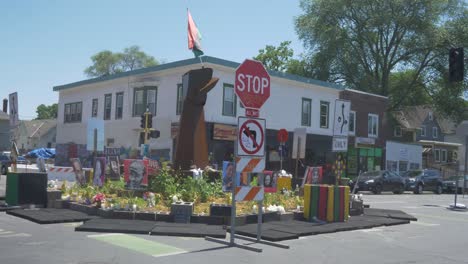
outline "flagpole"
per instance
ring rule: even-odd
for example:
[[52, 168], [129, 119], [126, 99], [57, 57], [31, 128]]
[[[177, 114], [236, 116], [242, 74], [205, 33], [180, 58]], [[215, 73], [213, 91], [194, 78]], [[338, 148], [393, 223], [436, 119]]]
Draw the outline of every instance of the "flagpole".
[[202, 60], [202, 56], [197, 57], [200, 59], [200, 62], [202, 66], [202, 68], [204, 68], [204, 64]]

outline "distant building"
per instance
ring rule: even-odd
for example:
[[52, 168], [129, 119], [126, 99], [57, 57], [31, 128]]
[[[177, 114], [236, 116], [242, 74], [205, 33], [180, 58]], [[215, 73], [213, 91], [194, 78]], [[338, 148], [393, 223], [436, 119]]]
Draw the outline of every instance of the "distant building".
[[55, 148], [56, 137], [57, 129], [57, 120], [53, 119], [47, 119], [45, 120], [24, 120], [20, 121], [19, 125], [15, 134], [17, 137], [17, 146], [20, 152], [24, 153], [37, 148]]
[[[78, 157], [85, 159], [90, 154], [86, 151], [88, 118], [104, 119], [104, 145], [108, 147], [121, 148], [121, 157], [134, 158], [138, 156], [141, 141], [140, 117], [147, 107], [153, 114], [153, 128], [160, 130], [160, 138], [149, 140], [150, 150], [150, 158], [172, 160], [183, 100], [182, 75], [191, 70], [203, 67], [199, 59], [188, 59], [137, 70], [53, 87], [59, 94], [57, 129], [57, 157], [55, 161], [57, 165], [69, 165], [69, 158]], [[276, 136], [278, 130], [284, 128], [291, 134], [286, 145], [288, 150], [282, 166], [289, 171], [294, 171], [295, 163], [290, 161], [294, 128], [305, 128], [307, 135], [305, 166], [333, 164], [336, 154], [331, 152], [335, 103], [343, 86], [284, 73], [270, 71], [271, 81], [271, 95], [260, 111], [260, 117], [266, 119], [266, 130], [265, 149], [267, 168], [275, 170], [280, 168], [280, 157], [278, 153], [279, 143]], [[204, 108], [207, 131], [208, 150], [212, 161], [220, 165], [223, 160], [231, 160], [234, 154], [234, 143], [238, 118], [245, 115], [245, 110], [234, 92], [235, 72], [240, 63], [207, 56], [203, 56], [203, 66], [212, 68], [214, 77], [220, 78], [217, 85], [210, 91]], [[299, 176], [303, 169], [300, 165]]]
[[414, 106], [406, 107], [398, 111], [393, 112], [393, 133], [391, 137], [393, 141], [416, 143], [423, 147], [422, 160], [423, 164], [423, 168], [434, 168], [439, 169], [444, 172], [444, 175], [457, 174], [458, 172], [459, 148], [461, 144], [453, 142], [447, 142], [448, 136], [455, 134], [455, 123], [434, 111], [431, 107], [423, 105], [421, 106]]
[[340, 99], [350, 100], [351, 104], [351, 108], [349, 120], [349, 137], [348, 139], [347, 168], [349, 176], [354, 177], [360, 172], [379, 170], [385, 168], [385, 145], [388, 135], [389, 130], [387, 109], [389, 101], [387, 97], [351, 89], [346, 89], [340, 92]]
[[10, 131], [9, 120], [9, 116], [7, 113], [0, 111], [0, 151], [4, 151], [8, 150], [9, 151], [11, 147], [10, 140]]

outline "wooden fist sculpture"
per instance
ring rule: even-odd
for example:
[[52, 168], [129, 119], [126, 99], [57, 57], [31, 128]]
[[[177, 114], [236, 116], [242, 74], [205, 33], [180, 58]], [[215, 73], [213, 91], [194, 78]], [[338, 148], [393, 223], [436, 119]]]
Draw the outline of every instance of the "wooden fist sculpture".
[[208, 164], [208, 150], [206, 128], [204, 116], [204, 106], [206, 102], [208, 92], [215, 86], [219, 79], [217, 78], [212, 78], [213, 70], [210, 68], [201, 68], [203, 69], [192, 70], [183, 75], [183, 106], [177, 138], [175, 155], [174, 160], [174, 169], [189, 170], [191, 165], [195, 165], [199, 168], [205, 168]]

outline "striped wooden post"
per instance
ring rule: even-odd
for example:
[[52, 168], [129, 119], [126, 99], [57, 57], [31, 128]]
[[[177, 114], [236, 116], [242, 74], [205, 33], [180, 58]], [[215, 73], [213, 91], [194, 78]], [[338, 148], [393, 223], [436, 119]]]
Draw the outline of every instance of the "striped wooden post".
[[328, 186], [326, 185], [320, 185], [319, 187], [320, 191], [319, 198], [318, 215], [318, 219], [325, 221], [327, 220], [327, 211], [328, 191]]
[[319, 191], [319, 186], [317, 185], [312, 185], [311, 198], [310, 212], [310, 216], [311, 220], [315, 217], [319, 216], [318, 215], [318, 209]]
[[349, 186], [345, 186], [344, 189], [344, 207], [345, 205], [344, 212], [344, 220], [347, 221], [349, 217], [350, 203], [350, 188]]
[[311, 190], [312, 186], [309, 184], [305, 184], [304, 187], [304, 215], [305, 219], [310, 220], [310, 210]]
[[338, 222], [340, 214], [339, 215], [340, 209], [340, 204], [339, 200], [340, 198], [340, 194], [339, 187], [338, 186], [334, 186], [334, 195], [333, 199], [334, 207], [334, 222]]
[[345, 201], [344, 196], [344, 186], [339, 186], [340, 195], [339, 200], [340, 205], [339, 216], [339, 221], [342, 222], [344, 221], [344, 216], [345, 210], [344, 211], [345, 204], [344, 206]]
[[334, 186], [328, 186], [328, 193], [327, 210], [327, 221], [329, 222], [333, 222], [334, 220]]

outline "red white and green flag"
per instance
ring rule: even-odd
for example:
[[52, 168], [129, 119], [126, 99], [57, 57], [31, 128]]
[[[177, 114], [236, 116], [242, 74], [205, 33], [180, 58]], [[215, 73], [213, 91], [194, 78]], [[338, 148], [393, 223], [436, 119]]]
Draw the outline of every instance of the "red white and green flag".
[[191, 49], [195, 56], [196, 57], [198, 57], [204, 54], [201, 47], [201, 40], [202, 36], [193, 20], [191, 15], [188, 9], [187, 8], [188, 16], [188, 48]]

